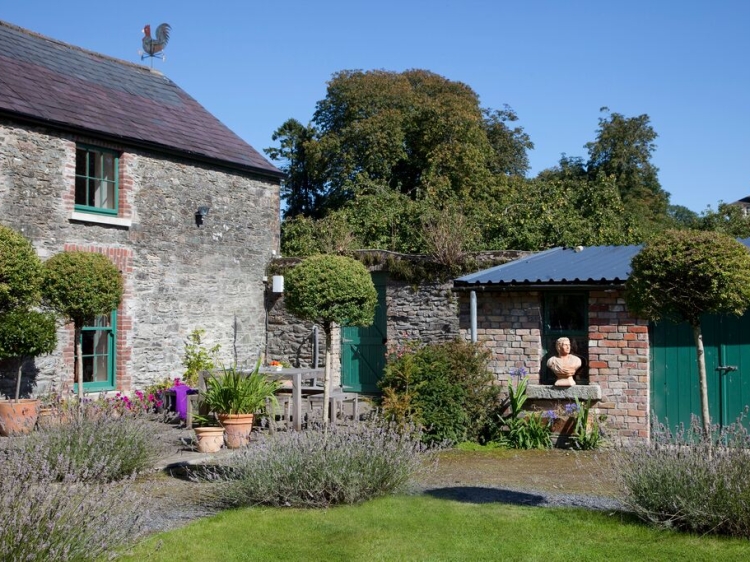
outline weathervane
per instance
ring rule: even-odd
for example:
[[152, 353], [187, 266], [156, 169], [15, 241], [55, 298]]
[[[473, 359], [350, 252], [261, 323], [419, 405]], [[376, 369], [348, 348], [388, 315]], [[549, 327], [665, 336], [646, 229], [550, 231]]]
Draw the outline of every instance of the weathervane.
[[142, 40], [143, 51], [139, 51], [142, 60], [146, 58], [151, 58], [151, 67], [153, 67], [153, 58], [159, 58], [163, 61], [165, 57], [163, 50], [168, 42], [171, 26], [166, 23], [161, 23], [156, 30], [156, 38], [151, 38], [151, 27], [147, 24], [143, 29], [144, 36]]

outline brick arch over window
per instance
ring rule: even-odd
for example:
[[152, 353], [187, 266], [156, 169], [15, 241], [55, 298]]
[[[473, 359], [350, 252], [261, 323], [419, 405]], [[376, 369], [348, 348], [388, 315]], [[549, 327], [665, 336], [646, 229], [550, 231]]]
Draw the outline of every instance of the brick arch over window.
[[[133, 253], [131, 249], [106, 247], [84, 244], [65, 244], [63, 250], [68, 251], [78, 251], [98, 253], [102, 254], [109, 258], [121, 272], [124, 286], [123, 297], [117, 312], [116, 339], [115, 344], [115, 386], [118, 391], [131, 391], [132, 379], [131, 374], [127, 368], [131, 360], [133, 320], [131, 315], [127, 311], [133, 307], [127, 306], [133, 300], [132, 274], [133, 270]], [[65, 365], [70, 366], [69, 371], [70, 382], [73, 383], [74, 345], [74, 334], [72, 323], [67, 327], [69, 331], [68, 344], [63, 352]]]

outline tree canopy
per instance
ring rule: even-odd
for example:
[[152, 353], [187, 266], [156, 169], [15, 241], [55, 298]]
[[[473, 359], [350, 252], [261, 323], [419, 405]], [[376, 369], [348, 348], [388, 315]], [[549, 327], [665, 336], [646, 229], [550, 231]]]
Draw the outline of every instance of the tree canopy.
[[494, 110], [480, 108], [478, 95], [468, 86], [425, 70], [409, 70], [404, 72], [344, 70], [334, 74], [328, 85], [326, 97], [318, 102], [310, 125], [304, 126], [296, 120], [288, 120], [273, 135], [281, 146], [265, 150], [271, 159], [281, 161], [287, 178], [281, 193], [287, 205], [285, 217], [301, 214], [317, 218], [351, 200], [362, 182], [372, 182], [407, 195], [413, 199], [466, 197], [490, 184], [494, 174], [524, 174], [529, 167], [526, 151], [534, 146], [521, 127], [508, 126], [518, 119], [512, 109]]

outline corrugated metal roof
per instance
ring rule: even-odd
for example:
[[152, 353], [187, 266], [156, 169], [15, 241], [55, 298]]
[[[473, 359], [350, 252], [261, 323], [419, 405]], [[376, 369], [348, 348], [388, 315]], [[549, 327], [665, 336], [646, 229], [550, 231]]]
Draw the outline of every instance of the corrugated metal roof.
[[277, 177], [284, 175], [257, 151], [228, 128], [168, 78], [142, 65], [137, 65], [81, 49], [0, 21], [0, 113], [48, 123], [52, 126], [86, 131], [153, 147], [177, 151], [194, 158], [208, 158], [239, 169], [248, 169]]
[[456, 279], [455, 286], [480, 285], [496, 285], [500, 286], [550, 284], [621, 284], [629, 277], [631, 258], [641, 250], [640, 244], [630, 246], [601, 246], [570, 248], [555, 248], [521, 259]]
[[[622, 284], [628, 279], [631, 269], [631, 260], [641, 249], [641, 244], [627, 246], [600, 246], [569, 248], [555, 248], [456, 279], [454, 283], [455, 287], [478, 285], [505, 287], [543, 285], [579, 285]], [[750, 238], [737, 240], [750, 248]]]

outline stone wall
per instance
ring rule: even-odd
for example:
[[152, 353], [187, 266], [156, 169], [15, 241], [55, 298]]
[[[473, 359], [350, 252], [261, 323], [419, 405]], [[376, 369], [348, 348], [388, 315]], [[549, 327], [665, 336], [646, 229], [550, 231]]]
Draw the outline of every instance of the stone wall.
[[[279, 244], [279, 185], [276, 179], [214, 168], [206, 165], [111, 144], [0, 120], [0, 214], [2, 223], [22, 232], [33, 243], [43, 260], [67, 247], [84, 247], [113, 257], [128, 254], [125, 274], [126, 294], [118, 315], [124, 320], [118, 331], [118, 389], [139, 388], [162, 378], [180, 376], [185, 338], [194, 328], [206, 329], [205, 342], [221, 344], [220, 360], [225, 363], [250, 361], [264, 348], [266, 316], [263, 279], [267, 266]], [[76, 141], [120, 151], [120, 221], [116, 224], [72, 219]], [[64, 352], [72, 345], [68, 328], [61, 328], [58, 352], [38, 359], [29, 367], [38, 388], [53, 380], [69, 383], [72, 379], [72, 363]], [[211, 208], [202, 227], [196, 226], [195, 214], [199, 205]]]

